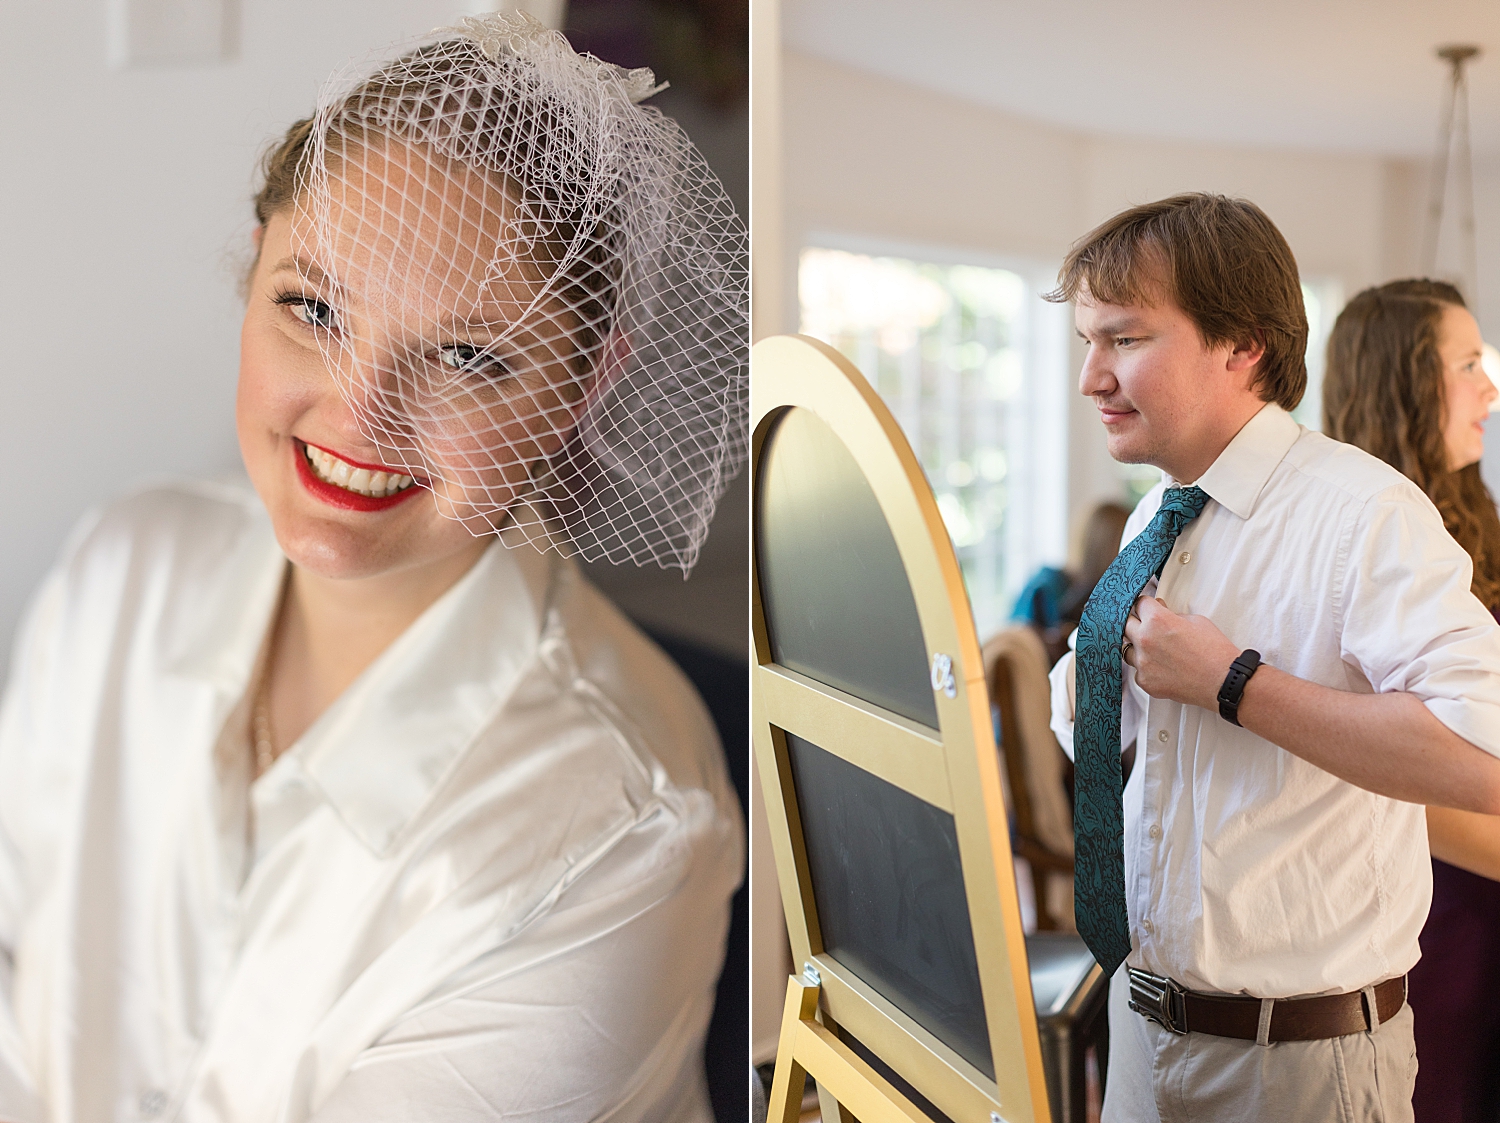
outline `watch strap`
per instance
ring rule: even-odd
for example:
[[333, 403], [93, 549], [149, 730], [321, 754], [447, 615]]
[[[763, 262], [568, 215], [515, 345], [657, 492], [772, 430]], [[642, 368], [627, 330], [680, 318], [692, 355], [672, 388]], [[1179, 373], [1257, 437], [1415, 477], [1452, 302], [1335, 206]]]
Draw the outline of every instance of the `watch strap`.
[[1261, 664], [1260, 652], [1248, 648], [1234, 660], [1217, 695], [1220, 717], [1239, 727], [1238, 708], [1246, 684]]

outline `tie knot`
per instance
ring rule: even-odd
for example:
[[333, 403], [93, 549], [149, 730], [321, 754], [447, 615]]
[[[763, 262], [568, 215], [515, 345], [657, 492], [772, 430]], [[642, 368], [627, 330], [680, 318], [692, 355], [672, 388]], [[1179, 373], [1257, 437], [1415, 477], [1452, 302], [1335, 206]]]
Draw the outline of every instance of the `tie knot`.
[[1197, 486], [1167, 488], [1164, 493], [1159, 513], [1165, 513], [1185, 515], [1189, 521], [1199, 515], [1209, 499], [1208, 494]]

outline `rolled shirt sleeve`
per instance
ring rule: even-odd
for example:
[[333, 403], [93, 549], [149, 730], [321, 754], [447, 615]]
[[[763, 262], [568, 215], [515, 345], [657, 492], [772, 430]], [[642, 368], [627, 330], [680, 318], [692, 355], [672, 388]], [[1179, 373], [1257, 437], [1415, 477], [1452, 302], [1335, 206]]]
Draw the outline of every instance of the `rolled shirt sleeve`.
[[1073, 736], [1075, 720], [1075, 667], [1074, 638], [1070, 637], [1068, 650], [1050, 672], [1049, 679], [1051, 686], [1051, 728], [1064, 751], [1071, 760], [1074, 755]]
[[1471, 591], [1472, 564], [1466, 552], [1445, 532], [1438, 511], [1413, 485], [1388, 488], [1365, 504], [1351, 528], [1347, 567], [1341, 587], [1341, 643], [1344, 660], [1358, 668], [1375, 692], [1408, 692], [1418, 697], [1445, 726], [1482, 750], [1500, 756], [1500, 627]]

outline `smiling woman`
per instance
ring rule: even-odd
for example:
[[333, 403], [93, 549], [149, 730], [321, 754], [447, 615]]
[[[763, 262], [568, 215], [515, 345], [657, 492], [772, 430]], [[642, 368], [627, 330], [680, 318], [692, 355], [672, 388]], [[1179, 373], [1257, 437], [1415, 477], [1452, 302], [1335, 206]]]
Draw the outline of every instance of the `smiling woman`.
[[351, 1120], [706, 1120], [702, 1047], [743, 855], [743, 827], [710, 719], [676, 667], [579, 576], [571, 555], [691, 569], [716, 500], [745, 457], [745, 233], [717, 182], [678, 128], [640, 104], [654, 79], [586, 58], [524, 16], [465, 21], [365, 76], [336, 82], [268, 157], [243, 329], [236, 427], [254, 491], [193, 484], [139, 493], [86, 522], [44, 587], [24, 633], [0, 721], [0, 967], [0, 1059], [0, 1119]]
[[[1500, 617], [1500, 516], [1480, 473], [1485, 421], [1498, 392], [1481, 366], [1483, 345], [1476, 321], [1456, 288], [1442, 281], [1411, 279], [1390, 282], [1358, 293], [1341, 312], [1330, 336], [1324, 405], [1326, 432], [1377, 455], [1417, 483], [1437, 507], [1447, 530], [1472, 558], [1472, 592], [1488, 610]], [[1500, 875], [1500, 819], [1434, 805], [1426, 810], [1433, 871], [1432, 907], [1420, 936], [1422, 959], [1411, 973], [1409, 997], [1414, 1014], [1419, 1067], [1413, 1103], [1418, 1123], [1448, 1119], [1493, 1118], [1500, 1107], [1490, 1062], [1500, 1041], [1500, 1017], [1483, 999], [1500, 944], [1500, 885], [1490, 879]]]

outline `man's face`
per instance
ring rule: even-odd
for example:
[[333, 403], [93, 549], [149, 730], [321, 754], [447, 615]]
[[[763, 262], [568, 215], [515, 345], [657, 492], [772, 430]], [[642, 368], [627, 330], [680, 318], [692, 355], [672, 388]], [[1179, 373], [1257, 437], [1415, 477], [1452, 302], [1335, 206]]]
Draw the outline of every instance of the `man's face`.
[[1248, 388], [1250, 373], [1261, 352], [1259, 348], [1206, 347], [1194, 322], [1165, 295], [1153, 305], [1118, 305], [1093, 301], [1084, 290], [1075, 303], [1075, 325], [1089, 349], [1080, 375], [1080, 392], [1093, 398], [1104, 424], [1109, 452], [1114, 459], [1127, 463], [1147, 463], [1162, 468], [1182, 483], [1194, 481], [1213, 461], [1261, 403]]

